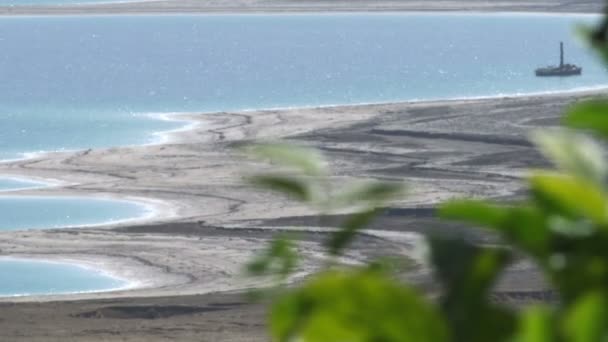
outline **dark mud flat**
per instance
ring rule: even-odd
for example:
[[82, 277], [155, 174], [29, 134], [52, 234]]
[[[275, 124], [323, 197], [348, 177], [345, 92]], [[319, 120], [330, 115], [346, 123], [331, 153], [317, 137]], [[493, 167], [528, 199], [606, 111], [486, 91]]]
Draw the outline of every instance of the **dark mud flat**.
[[186, 296], [121, 300], [102, 300], [86, 302], [75, 301], [42, 303], [0, 304], [0, 315], [1, 341], [7, 341], [152, 341], [263, 341], [267, 340], [264, 325], [265, 309], [263, 305], [252, 305], [243, 296], [226, 294], [212, 294], [205, 296]]

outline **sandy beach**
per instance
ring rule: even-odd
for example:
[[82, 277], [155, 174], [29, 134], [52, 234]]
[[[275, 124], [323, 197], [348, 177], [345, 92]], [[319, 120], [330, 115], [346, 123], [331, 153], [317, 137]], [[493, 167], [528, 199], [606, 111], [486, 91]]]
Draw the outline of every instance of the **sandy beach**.
[[[314, 270], [321, 260], [319, 242], [322, 236], [313, 213], [298, 204], [275, 195], [254, 190], [243, 184], [244, 170], [265, 171], [269, 166], [245, 159], [233, 146], [257, 140], [280, 140], [321, 149], [328, 157], [334, 170], [333, 183], [338, 185], [347, 180], [380, 179], [408, 182], [411, 195], [394, 204], [361, 236], [348, 256], [348, 261], [355, 263], [377, 255], [379, 251], [417, 261], [415, 253], [421, 233], [456, 234], [480, 243], [492, 238], [487, 235], [438, 222], [433, 217], [433, 206], [447, 198], [467, 196], [507, 199], [520, 195], [526, 168], [546, 165], [525, 137], [531, 129], [556, 125], [563, 107], [589, 93], [459, 101], [448, 101], [189, 115], [196, 123], [194, 130], [175, 133], [168, 144], [81, 151], [74, 153], [54, 153], [33, 159], [1, 164], [0, 172], [69, 181], [70, 185], [18, 192], [31, 195], [83, 195], [154, 199], [164, 204], [149, 222], [103, 227], [0, 233], [0, 249], [4, 255], [74, 261], [105, 269], [118, 276], [137, 280], [139, 288], [120, 292], [32, 298], [12, 298], [0, 315], [1, 323], [29, 340], [48, 340], [47, 333], [61, 341], [72, 333], [99, 339], [117, 330], [126, 341], [174, 336], [183, 340], [206, 338], [208, 325], [222, 327], [222, 340], [246, 341], [255, 340], [248, 331], [241, 337], [228, 326], [235, 320], [251, 324], [259, 339], [263, 340], [261, 306], [248, 305], [241, 295], [222, 294], [264, 285], [261, 281], [242, 277], [242, 265], [278, 231], [299, 230], [299, 245], [304, 257], [300, 275]], [[497, 290], [497, 297], [510, 301], [537, 299], [547, 295], [546, 287], [531, 267], [523, 263], [513, 267]], [[428, 270], [419, 261], [407, 275], [411, 282], [423, 288], [433, 288]], [[140, 309], [146, 305], [159, 312], [149, 329], [134, 332], [128, 328], [133, 321], [151, 322]], [[191, 299], [175, 298], [175, 303], [196, 303], [192, 313], [181, 313], [182, 307], [166, 307], [176, 295]], [[235, 303], [208, 314], [205, 307], [225, 301]], [[173, 324], [186, 324], [193, 327], [170, 334]], [[17, 322], [19, 315], [27, 313], [31, 319]], [[208, 322], [213, 316], [221, 322]]]
[[[93, 341], [106, 340], [137, 341], [175, 340], [186, 341], [266, 341], [264, 305], [249, 303], [242, 294], [243, 290], [268, 285], [267, 281], [243, 277], [243, 265], [278, 232], [297, 232], [298, 244], [303, 259], [294, 281], [315, 270], [323, 260], [320, 243], [329, 227], [319, 227], [319, 221], [310, 209], [271, 193], [258, 191], [243, 182], [249, 174], [271, 170], [271, 166], [248, 159], [235, 147], [256, 141], [280, 141], [318, 148], [327, 156], [333, 171], [332, 184], [338, 188], [347, 181], [377, 179], [407, 182], [410, 195], [392, 204], [355, 242], [344, 262], [355, 264], [380, 255], [400, 256], [413, 262], [406, 276], [412, 284], [431, 292], [435, 285], [418, 252], [424, 234], [455, 235], [480, 243], [496, 241], [492, 236], [434, 219], [434, 206], [449, 198], [468, 196], [506, 200], [521, 197], [527, 168], [548, 166], [527, 140], [530, 130], [558, 125], [562, 111], [570, 103], [606, 92], [594, 92], [480, 99], [211, 113], [180, 114], [178, 118], [190, 121], [189, 129], [169, 133], [163, 144], [44, 154], [31, 159], [0, 163], [0, 175], [54, 180], [51, 187], [16, 191], [10, 195], [76, 195], [135, 200], [148, 204], [156, 214], [138, 221], [105, 226], [37, 231], [0, 232], [0, 256], [77, 262], [132, 281], [132, 289], [102, 293], [36, 297], [17, 297], [0, 300], [0, 323], [3, 341]], [[360, 1], [304, 2], [251, 0], [229, 1], [178, 0], [83, 6], [0, 8], [0, 15], [60, 14], [274, 12], [453, 10], [464, 11], [579, 12], [598, 13], [603, 2], [529, 1]], [[546, 299], [552, 295], [532, 267], [522, 261], [512, 267], [496, 289], [495, 299], [512, 303]], [[336, 222], [342, 217], [336, 214], [328, 222]]]
[[25, 6], [12, 6], [0, 7], [0, 15], [31, 14], [47, 15], [52, 14], [136, 14], [146, 13], [150, 14], [167, 13], [270, 13], [293, 12], [299, 13], [308, 12], [386, 12], [409, 11], [433, 11], [524, 12], [592, 13], [600, 13], [603, 8], [603, 1], [599, 0], [577, 1], [553, 0], [522, 0], [500, 1], [468, 0], [444, 0], [434, 1], [412, 0], [380, 0], [376, 1], [362, 0], [298, 0], [294, 1], [288, 0], [157, 0], [139, 1], [138, 0], [115, 3], [80, 5], [46, 6], [29, 7]]

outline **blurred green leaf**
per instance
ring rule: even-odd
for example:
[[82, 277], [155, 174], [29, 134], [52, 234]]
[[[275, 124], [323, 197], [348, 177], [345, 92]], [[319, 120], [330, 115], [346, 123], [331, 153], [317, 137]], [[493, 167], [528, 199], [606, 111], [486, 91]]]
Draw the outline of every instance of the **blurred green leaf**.
[[515, 316], [510, 310], [491, 304], [488, 299], [488, 294], [497, 277], [510, 261], [510, 252], [505, 249], [490, 249], [473, 246], [462, 241], [441, 239], [431, 239], [432, 255], [432, 261], [436, 268], [436, 274], [446, 289], [441, 301], [444, 314], [448, 321], [455, 341], [481, 342], [492, 341], [508, 341], [512, 336], [515, 325]]
[[398, 256], [386, 256], [370, 261], [366, 266], [372, 271], [383, 272], [387, 274], [398, 273], [411, 270], [415, 267], [413, 260], [405, 258]]
[[440, 316], [424, 298], [405, 286], [382, 273], [365, 270], [339, 272], [333, 271], [319, 274], [298, 289], [278, 300], [273, 307], [271, 315], [271, 335], [278, 341], [325, 342], [331, 341], [358, 342], [380, 341], [385, 342], [436, 342], [447, 341], [447, 329]]
[[374, 181], [353, 185], [347, 186], [343, 192], [336, 195], [332, 200], [333, 205], [337, 207], [345, 207], [362, 204], [370, 207], [381, 206], [386, 202], [397, 198], [405, 194], [405, 187], [402, 183], [388, 182], [381, 182]]
[[598, 144], [588, 137], [582, 135], [571, 131], [561, 129], [559, 130], [543, 130], [535, 131], [531, 137], [543, 154], [553, 162], [559, 169], [583, 179], [586, 179], [602, 186], [605, 180], [608, 169], [604, 159], [602, 150]]
[[550, 232], [547, 226], [546, 219], [543, 213], [533, 207], [524, 205], [518, 206], [501, 206], [478, 200], [454, 200], [441, 205], [439, 209], [439, 216], [442, 218], [463, 221], [486, 228], [490, 228], [497, 231], [502, 234], [519, 247], [528, 252], [536, 256], [545, 255], [549, 246], [550, 236]]
[[330, 254], [335, 256], [340, 254], [343, 249], [349, 244], [356, 235], [359, 230], [369, 225], [374, 218], [381, 212], [377, 209], [372, 209], [365, 211], [349, 215], [345, 222], [341, 226], [339, 230], [331, 234], [330, 238], [327, 242], [327, 247]]
[[256, 256], [252, 261], [247, 264], [246, 269], [249, 274], [257, 276], [272, 275], [276, 275], [283, 279], [285, 278], [295, 270], [298, 260], [298, 256], [295, 246], [291, 240], [283, 237], [280, 237], [273, 240], [267, 248], [261, 253]]
[[270, 252], [270, 256], [278, 260], [279, 262], [278, 271], [282, 276], [286, 276], [293, 272], [297, 264], [297, 257], [296, 248], [291, 239], [280, 238], [282, 239], [276, 239], [272, 242]]
[[496, 229], [500, 229], [508, 218], [510, 213], [510, 209], [503, 206], [492, 205], [485, 201], [475, 200], [452, 200], [441, 205], [438, 211], [439, 217], [446, 219], [463, 221], [477, 225], [491, 227]]
[[599, 224], [606, 224], [608, 203], [602, 189], [596, 185], [583, 179], [575, 177], [570, 175], [547, 171], [537, 171], [530, 178], [530, 184], [532, 193], [537, 203], [546, 210], [553, 214], [576, 218], [587, 218]]
[[542, 306], [532, 306], [524, 310], [520, 316], [518, 333], [515, 339], [516, 342], [550, 342], [555, 341], [555, 337], [553, 328], [555, 324], [553, 321], [552, 313], [550, 309]]
[[595, 226], [590, 222], [586, 220], [573, 220], [560, 216], [553, 216], [548, 218], [548, 227], [554, 232], [571, 237], [577, 238], [590, 236], [595, 230]]
[[563, 123], [567, 126], [573, 128], [589, 130], [605, 138], [608, 138], [608, 102], [605, 100], [592, 100], [590, 101], [586, 101], [575, 105], [570, 108], [563, 119]]
[[262, 257], [260, 256], [249, 262], [246, 266], [247, 273], [258, 276], [266, 274], [270, 265], [270, 259], [267, 257]]
[[[474, 246], [459, 240], [452, 240], [433, 238], [431, 241], [433, 263], [437, 268], [437, 275], [445, 284], [449, 285], [449, 291], [446, 295], [449, 300], [472, 300], [472, 302], [478, 302], [483, 300], [494, 282], [496, 277], [508, 263], [510, 260], [510, 252], [505, 249], [491, 249]], [[454, 258], [455, 254], [460, 257]]]
[[569, 342], [595, 342], [608, 341], [608, 303], [605, 295], [598, 291], [594, 291], [587, 294], [581, 298], [575, 303], [567, 314], [563, 327], [565, 336]]
[[309, 176], [321, 176], [327, 173], [325, 160], [319, 152], [313, 149], [294, 146], [281, 144], [259, 144], [249, 147], [248, 152], [252, 155], [262, 159], [268, 159], [273, 163], [288, 167], [292, 167], [301, 172]]
[[579, 25], [578, 31], [580, 35], [584, 37], [585, 41], [590, 42], [595, 51], [599, 54], [602, 58], [605, 64], [608, 64], [608, 17], [606, 13], [600, 22], [593, 26], [583, 25]]
[[522, 206], [510, 208], [510, 214], [503, 228], [503, 234], [517, 247], [525, 251], [538, 258], [544, 258], [550, 251], [552, 240], [552, 235], [547, 223], [547, 218], [545, 214], [537, 208], [529, 205], [520, 205]]
[[278, 192], [303, 202], [307, 202], [311, 201], [313, 197], [310, 189], [307, 183], [293, 177], [278, 175], [260, 175], [256, 176], [250, 177], [249, 182], [259, 187]]

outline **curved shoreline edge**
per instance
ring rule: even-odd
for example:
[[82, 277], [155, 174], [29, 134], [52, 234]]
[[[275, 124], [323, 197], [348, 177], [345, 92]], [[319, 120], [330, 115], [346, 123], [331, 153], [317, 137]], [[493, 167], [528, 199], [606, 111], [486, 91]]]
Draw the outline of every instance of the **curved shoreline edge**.
[[119, 281], [125, 284], [117, 287], [94, 290], [79, 291], [43, 294], [24, 293], [9, 295], [0, 295], [0, 300], [23, 297], [40, 297], [48, 295], [56, 295], [67, 296], [76, 294], [99, 293], [126, 290], [133, 289], [141, 287], [141, 286], [137, 280], [130, 279], [125, 279], [116, 274], [106, 269], [99, 269], [92, 265], [87, 264], [82, 261], [78, 262], [75, 262], [69, 259], [61, 259], [51, 260], [35, 258], [7, 256], [0, 257], [0, 262], [8, 261], [29, 262], [40, 264], [52, 264], [77, 267], [87, 271], [99, 274], [105, 277]]
[[[41, 179], [48, 177], [56, 182], [71, 180], [66, 186], [57, 185], [50, 188], [29, 189], [14, 192], [18, 194], [41, 196], [88, 196], [101, 194], [110, 200], [130, 198], [134, 201], [152, 201], [157, 205], [171, 208], [171, 215], [161, 215], [157, 209], [155, 216], [141, 221], [116, 222], [79, 228], [78, 232], [98, 234], [122, 235], [113, 233], [113, 229], [179, 222], [206, 222], [209, 212], [199, 212], [198, 206], [202, 202], [180, 197], [179, 192], [185, 190], [184, 186], [173, 187], [171, 191], [177, 194], [174, 198], [155, 198], [154, 191], [144, 197], [136, 191], [114, 192], [113, 186], [89, 189], [90, 178], [83, 182], [61, 161], [85, 158], [90, 154], [96, 154], [103, 159], [114, 161], [113, 154], [118, 154], [118, 159], [134, 159], [129, 164], [137, 168], [137, 159], [142, 156], [157, 155], [167, 148], [191, 150], [195, 146], [207, 145], [212, 149], [218, 144], [222, 145], [250, 139], [274, 139], [301, 135], [305, 132], [316, 132], [370, 120], [396, 108], [455, 107], [472, 107], [503, 102], [523, 102], [535, 99], [545, 103], [552, 103], [557, 99], [567, 98], [571, 99], [606, 94], [606, 89], [578, 92], [486, 98], [379, 104], [279, 109], [209, 114], [179, 114], [181, 120], [190, 120], [189, 128], [169, 132], [170, 139], [164, 144], [160, 144], [93, 150], [86, 153], [81, 151], [49, 153], [32, 159], [17, 161], [0, 165], [0, 174], [10, 171], [14, 176], [16, 170], [27, 170], [26, 174], [20, 173], [24, 179], [30, 176]], [[181, 289], [193, 279], [161, 270], [167, 266], [141, 264], [141, 260], [132, 260], [127, 256], [115, 257], [108, 251], [98, 254], [65, 252], [60, 251], [32, 253], [36, 248], [8, 256], [38, 259], [67, 260], [71, 263], [92, 267], [124, 279], [145, 279], [140, 283], [127, 289], [104, 292], [0, 298], [0, 301], [56, 300], [119, 297], [139, 295], [150, 296], [174, 292], [169, 288], [174, 285], [180, 293], [200, 293], [222, 291], [221, 287], [207, 286], [199, 284], [189, 291]], [[218, 220], [225, 226], [227, 221], [237, 229], [247, 227], [247, 220], [251, 213], [243, 217], [231, 218]], [[416, 236], [408, 233], [401, 237], [393, 231], [390, 238], [402, 241], [414, 241]], [[423, 197], [412, 201], [413, 206], [432, 205], [436, 201]], [[282, 126], [275, 131], [268, 121], [278, 115], [287, 115], [278, 121]], [[237, 283], [224, 289], [229, 291], [260, 285]], [[282, 208], [286, 203], [276, 203], [276, 199], [261, 195], [272, 206]], [[234, 163], [231, 152], [224, 150], [222, 160], [226, 163]], [[21, 168], [31, 164], [43, 164], [40, 169]], [[294, 214], [307, 214], [300, 208], [292, 208]], [[302, 120], [312, 121], [311, 127], [301, 126]], [[111, 163], [111, 173], [116, 173], [118, 165]], [[48, 162], [56, 169], [48, 175]], [[69, 229], [52, 230], [70, 235]], [[140, 267], [149, 268], [142, 272], [136, 271]], [[240, 255], [239, 260], [246, 261], [247, 257]], [[237, 277], [233, 267], [233, 273], [228, 277]], [[23, 231], [16, 231], [11, 235], [18, 235]], [[42, 245], [51, 243], [57, 239], [52, 239]], [[26, 232], [35, 235], [43, 232]], [[223, 240], [213, 240], [213, 245]], [[308, 270], [314, 269], [314, 265], [309, 265]], [[260, 120], [260, 122], [251, 122], [247, 120]], [[275, 210], [274, 215], [282, 216]], [[196, 183], [196, 178], [189, 181]], [[506, 195], [514, 190], [507, 190]], [[219, 193], [223, 190], [220, 184]]]
[[158, 217], [171, 218], [175, 217], [175, 209], [168, 203], [157, 200], [153, 198], [133, 197], [116, 196], [112, 194], [91, 195], [85, 196], [62, 195], [48, 196], [23, 194], [29, 191], [45, 190], [51, 188], [62, 188], [62, 185], [56, 185], [50, 186], [45, 186], [21, 188], [0, 191], [0, 199], [14, 198], [25, 199], [46, 199], [51, 200], [55, 199], [66, 200], [81, 200], [104, 201], [116, 203], [126, 203], [131, 204], [141, 209], [141, 214], [130, 218], [114, 219], [98, 222], [100, 223], [89, 223], [69, 225], [65, 225], [58, 227], [23, 229], [8, 230], [6, 231], [26, 232], [38, 230], [71, 229], [104, 227], [150, 223], [155, 221]]
[[[372, 102], [362, 102], [346, 104], [331, 104], [304, 106], [283, 106], [259, 108], [248, 108], [232, 110], [217, 111], [163, 112], [143, 113], [139, 114], [155, 120], [183, 123], [183, 126], [172, 129], [152, 132], [148, 134], [158, 138], [153, 141], [134, 144], [115, 146], [106, 146], [95, 148], [78, 148], [67, 150], [27, 152], [22, 153], [23, 157], [11, 159], [0, 159], [0, 164], [31, 160], [45, 157], [51, 154], [60, 153], [77, 153], [85, 151], [126, 147], [151, 146], [170, 144], [180, 140], [179, 136], [183, 133], [199, 129], [204, 125], [204, 120], [197, 120], [194, 116], [205, 115], [215, 115], [225, 113], [247, 113], [309, 109], [326, 109], [346, 107], [364, 107], [384, 105], [407, 105], [431, 103], [453, 103], [465, 101], [492, 100], [498, 100], [537, 97], [547, 97], [569, 95], [582, 96], [608, 94], [608, 84], [592, 86], [578, 87], [574, 89], [536, 92], [456, 97], [452, 98], [420, 99]], [[17, 175], [4, 175], [0, 173], [0, 179], [11, 179], [41, 183], [46, 183], [50, 186], [66, 183], [53, 179], [41, 179], [27, 178]], [[0, 190], [0, 194], [4, 191], [26, 190], [31, 188], [15, 189]]]
[[[348, 142], [328, 144], [305, 136], [338, 130], [337, 136], [346, 133], [351, 125], [378, 125], [376, 118], [383, 116], [398, 120], [399, 113], [430, 110], [429, 120], [450, 120], [453, 114], [441, 119], [445, 115], [430, 109], [435, 107], [483, 118], [486, 112], [503, 103], [507, 109], [526, 102], [538, 112], [529, 119], [539, 120], [554, 113], [543, 113], [545, 107], [560, 111], [559, 105], [584, 97], [606, 94], [606, 90], [561, 94], [406, 103], [378, 104], [219, 113], [210, 115], [182, 114], [183, 118], [197, 122], [191, 129], [172, 132], [170, 142], [164, 144], [103, 149], [81, 152], [60, 152], [0, 165], [0, 174], [6, 173], [70, 181], [68, 186], [25, 190], [16, 193], [39, 196], [105, 196], [136, 199], [151, 198], [172, 208], [174, 215], [167, 217], [161, 215], [144, 222], [128, 222], [75, 229], [60, 229], [44, 232], [11, 232], [2, 234], [8, 241], [0, 242], [0, 251], [16, 251], [7, 255], [19, 257], [54, 259], [92, 265], [124, 279], [142, 279], [140, 286], [126, 290], [97, 293], [12, 298], [8, 301], [55, 300], [194, 294], [243, 289], [263, 284], [239, 280], [240, 266], [271, 236], [264, 231], [266, 223], [285, 216], [300, 216], [312, 213], [292, 203], [285, 203], [270, 195], [256, 193], [234, 182], [241, 176], [243, 169], [265, 170], [263, 166], [249, 162], [242, 164], [228, 147], [236, 143], [256, 139], [295, 139], [327, 150], [351, 148]], [[424, 189], [400, 205], [410, 208], [430, 206], [457, 193], [479, 192], [479, 186], [490, 187], [477, 195], [486, 196], [499, 188], [505, 197], [516, 192], [521, 186], [517, 173], [509, 170], [483, 170], [504, 179], [495, 184], [490, 180], [474, 180], [465, 187], [441, 176], [438, 180], [415, 179], [411, 183]], [[402, 236], [397, 232], [384, 233], [375, 230], [382, 240], [414, 245], [417, 233], [407, 232]], [[310, 250], [306, 267], [307, 272], [314, 270], [319, 246], [313, 241], [306, 243]], [[370, 177], [346, 166], [344, 178]], [[67, 236], [74, 240], [73, 233], [81, 247], [76, 249], [64, 240]], [[435, 169], [445, 162], [431, 158], [427, 163]], [[260, 239], [241, 232], [259, 230]], [[371, 129], [386, 134], [395, 134], [385, 127]], [[178, 228], [184, 225], [193, 227], [184, 235]], [[405, 148], [404, 153], [423, 153]], [[279, 229], [289, 231], [289, 223]], [[175, 254], [168, 260], [163, 254]], [[438, 139], [449, 138], [447, 132]], [[211, 228], [214, 234], [203, 233]], [[269, 232], [278, 228], [268, 227]], [[177, 170], [170, 165], [179, 165]], [[139, 246], [133, 249], [128, 244]]]

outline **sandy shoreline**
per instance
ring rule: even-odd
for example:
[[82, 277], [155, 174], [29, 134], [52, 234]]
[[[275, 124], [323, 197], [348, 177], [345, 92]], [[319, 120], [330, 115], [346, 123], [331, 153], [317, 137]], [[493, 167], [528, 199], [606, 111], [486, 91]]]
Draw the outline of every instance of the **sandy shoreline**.
[[[36, 235], [83, 235], [89, 229], [107, 229], [144, 224], [181, 221], [208, 222], [207, 216], [219, 216], [228, 204], [236, 200], [227, 197], [208, 195], [220, 204], [204, 210], [201, 202], [182, 197], [188, 192], [187, 186], [173, 187], [171, 199], [160, 199], [143, 194], [138, 191], [115, 191], [119, 186], [103, 186], [94, 190], [83, 186], [90, 181], [89, 172], [97, 182], [100, 173], [93, 171], [97, 166], [85, 167], [87, 171], [65, 169], [61, 166], [50, 173], [51, 168], [30, 167], [34, 164], [48, 163], [71, 164], [74, 160], [91, 154], [91, 159], [97, 159], [98, 155], [109, 157], [112, 161], [135, 157], [144, 158], [146, 153], [156, 153], [165, 149], [168, 145], [160, 143], [147, 145], [84, 151], [48, 153], [40, 154], [35, 157], [0, 164], [0, 170], [17, 170], [20, 177], [40, 180], [53, 179], [53, 186], [34, 188], [4, 192], [2, 196], [84, 196], [132, 201], [155, 207], [152, 217], [138, 218], [114, 224], [104, 224], [53, 230], [38, 231], [32, 230], [0, 233], [7, 237], [5, 241], [11, 241], [8, 248], [0, 242], [0, 251], [15, 250], [12, 244], [17, 236], [30, 238]], [[61, 247], [54, 242], [49, 242], [47, 246], [54, 246], [52, 255], [40, 251], [45, 248], [33, 247], [13, 255], [23, 257], [73, 262], [85, 265], [97, 264], [100, 268], [117, 277], [128, 279], [145, 279], [142, 286], [123, 294], [122, 291], [51, 296], [9, 297], [0, 300], [23, 301], [55, 300], [61, 298], [77, 299], [129, 295], [162, 295], [173, 294], [177, 291], [181, 294], [190, 293], [182, 288], [165, 288], [176, 284], [173, 274], [162, 272], [152, 272], [139, 262], [130, 262], [127, 258], [118, 262], [104, 246], [104, 254], [76, 254], [71, 251], [61, 251]], [[171, 136], [171, 144], [192, 139], [211, 144], [219, 139], [224, 146], [225, 140], [240, 141], [247, 132], [241, 129], [241, 123], [233, 125], [234, 115], [239, 119], [241, 114], [231, 114], [224, 117], [220, 113], [203, 115], [183, 114], [179, 116], [190, 123], [185, 128], [162, 133]], [[243, 251], [261, 249], [271, 236], [271, 231], [261, 240], [249, 241], [256, 245], [246, 248], [238, 247], [231, 251], [238, 254], [239, 262], [234, 264], [230, 278], [240, 278], [241, 268], [252, 254]], [[213, 286], [199, 284], [192, 286], [192, 293], [200, 293], [237, 290], [257, 286], [258, 282], [241, 282], [237, 279], [237, 283], [231, 287], [223, 283]], [[230, 155], [230, 151], [223, 151], [228, 155], [221, 155], [220, 159], [229, 159], [231, 163], [241, 163]], [[227, 139], [222, 132], [220, 138], [216, 137], [217, 130], [223, 130], [229, 134], [236, 134], [235, 138]], [[245, 115], [273, 117], [274, 113], [269, 115], [248, 111]], [[320, 247], [305, 247], [314, 255], [320, 253]], [[211, 239], [211, 245], [226, 243], [223, 239]], [[183, 285], [191, 280], [191, 276], [180, 279], [179, 285]], [[328, 108], [308, 108], [310, 112], [330, 110]], [[305, 214], [310, 212], [298, 207], [294, 213]], [[233, 178], [237, 182], [244, 175], [237, 172]], [[311, 129], [322, 125], [318, 117]], [[103, 174], [109, 178], [116, 177], [113, 171]], [[82, 246], [83, 241], [79, 239], [79, 243], [85, 250], [90, 250], [92, 246]], [[191, 177], [185, 177], [187, 182], [191, 183], [196, 181]], [[14, 177], [15, 172], [9, 171], [10, 177]], [[233, 164], [228, 167], [234, 173]], [[118, 152], [125, 149], [129, 152]], [[214, 118], [208, 120], [207, 115]], [[88, 176], [82, 177], [82, 172]], [[169, 265], [160, 268], [167, 269]], [[136, 165], [131, 162], [125, 164]], [[242, 219], [237, 216], [236, 221]], [[217, 263], [204, 260], [212, 264]]]
[[[91, 271], [115, 279], [125, 284], [117, 287], [100, 290], [93, 290], [76, 292], [79, 293], [113, 292], [117, 291], [127, 290], [149, 286], [149, 284], [145, 284], [133, 279], [124, 279], [108, 270], [106, 266], [97, 261], [87, 262], [83, 260], [61, 259], [62, 258], [52, 259], [46, 259], [42, 260], [38, 258], [29, 258], [25, 256], [16, 257], [12, 256], [0, 256], [0, 262], [10, 262], [14, 261], [21, 262], [34, 262], [44, 264], [51, 264], [75, 266], [79, 267], [87, 271]], [[25, 293], [21, 293], [0, 297], [10, 299], [10, 298], [31, 297], [36, 295]], [[67, 293], [66, 295], [72, 295], [77, 293]], [[40, 295], [42, 298], [44, 295]]]
[[215, 0], [211, 1], [189, 0], [160, 0], [151, 1], [78, 5], [46, 6], [8, 6], [0, 7], [0, 15], [62, 15], [77, 14], [81, 15], [92, 14], [149, 14], [172, 13], [280, 13], [293, 12], [297, 13], [316, 12], [392, 12], [415, 11], [451, 11], [504, 12], [541, 12], [564, 13], [600, 13], [603, 8], [603, 0], [579, 1], [552, 0], [506, 1], [456, 0], [429, 1], [415, 0], [380, 0], [376, 1], [356, 0], [335, 0], [331, 1], [315, 0], [299, 0], [295, 1], [283, 0]]
[[[202, 308], [221, 299], [229, 302], [236, 300], [232, 292], [263, 285], [265, 281], [243, 278], [242, 267], [276, 232], [297, 230], [304, 259], [300, 275], [314, 270], [321, 261], [320, 242], [323, 236], [311, 211], [275, 195], [257, 191], [243, 184], [244, 170], [262, 172], [270, 166], [245, 159], [234, 149], [235, 145], [258, 140], [279, 140], [319, 148], [328, 156], [334, 171], [333, 181], [337, 186], [347, 180], [382, 179], [409, 182], [410, 196], [395, 203], [352, 248], [347, 260], [356, 263], [378, 255], [378, 251], [415, 260], [420, 233], [461, 234], [475, 241], [485, 241], [488, 237], [437, 222], [433, 217], [433, 205], [455, 196], [506, 198], [519, 195], [526, 169], [546, 165], [525, 137], [532, 128], [556, 125], [565, 105], [596, 93], [582, 93], [488, 99], [423, 102], [220, 113], [183, 116], [196, 122], [190, 129], [174, 132], [166, 144], [54, 153], [35, 158], [0, 164], [0, 174], [15, 175], [66, 182], [52, 187], [18, 191], [13, 194], [27, 195], [114, 196], [118, 198], [153, 199], [172, 207], [175, 216], [137, 224], [38, 231], [0, 232], [0, 255], [77, 262], [103, 269], [119, 277], [138, 280], [144, 287], [125, 291], [37, 297], [10, 298], [8, 302], [22, 302], [0, 318], [29, 331], [28, 337], [47, 336], [50, 326], [79, 325], [83, 318], [75, 317], [74, 306], [62, 300], [77, 300], [79, 308], [97, 308], [105, 315], [105, 298], [126, 307], [148, 303], [156, 308], [160, 303], [190, 301], [199, 302]], [[544, 295], [544, 284], [529, 266], [517, 265], [504, 279], [498, 293], [512, 300]], [[15, 320], [18, 315], [41, 301], [35, 312], [45, 324], [36, 328]], [[408, 274], [410, 281], [423, 287], [431, 287], [428, 270], [419, 265]], [[217, 314], [241, 317], [244, 312], [258, 312], [257, 306], [239, 307]], [[198, 322], [202, 316], [179, 315], [178, 322]], [[131, 341], [155, 336], [153, 330], [133, 335]], [[60, 312], [55, 319], [41, 318], [50, 309]], [[256, 314], [244, 320], [257, 326], [262, 317]], [[209, 336], [208, 330], [187, 329], [203, 336]], [[238, 328], [226, 332], [229, 340], [239, 340], [232, 335]], [[256, 328], [259, 340], [263, 340], [263, 330]], [[139, 312], [136, 307], [125, 324]], [[163, 320], [163, 330], [173, 324]]]
[[[245, 169], [267, 170], [268, 166], [249, 161], [237, 155], [232, 145], [255, 140], [286, 140], [319, 148], [330, 154], [334, 151], [352, 151], [369, 155], [366, 169], [344, 157], [332, 158], [336, 171], [335, 182], [339, 184], [345, 180], [375, 178], [406, 179], [414, 190], [410, 197], [394, 205], [404, 208], [430, 207], [450, 197], [468, 195], [488, 197], [510, 197], [521, 189], [519, 178], [523, 173], [522, 169], [493, 165], [488, 173], [502, 181], [487, 180], [490, 176], [459, 179], [460, 175], [420, 177], [403, 172], [374, 174], [367, 169], [379, 168], [390, 169], [391, 162], [374, 163], [374, 154], [402, 155], [406, 159], [412, 155], [429, 154], [425, 167], [433, 172], [454, 173], [455, 165], [470, 160], [459, 155], [464, 153], [479, 157], [487, 153], [474, 145], [510, 145], [531, 149], [524, 139], [528, 127], [514, 129], [512, 137], [499, 139], [494, 134], [510, 134], [506, 129], [498, 130], [493, 123], [481, 129], [464, 126], [463, 130], [490, 131], [475, 137], [463, 136], [453, 126], [437, 131], [426, 129], [404, 133], [405, 146], [380, 148], [377, 136], [385, 135], [399, 141], [399, 133], [392, 132], [394, 127], [415, 127], [407, 113], [440, 108], [447, 112], [423, 119], [432, 122], [453, 121], [452, 110], [477, 119], [476, 125], [485, 126], [484, 110], [502, 110], [532, 102], [550, 103], [552, 108], [595, 92], [586, 93], [470, 100], [444, 100], [440, 101], [254, 111], [179, 116], [193, 122], [187, 130], [172, 131], [170, 142], [163, 144], [44, 154], [35, 158], [0, 164], [0, 173], [65, 182], [51, 187], [14, 191], [9, 195], [89, 196], [148, 202], [156, 206], [156, 215], [145, 220], [85, 228], [0, 233], [0, 249], [3, 255], [35, 257], [58, 260], [68, 260], [90, 264], [95, 261], [110, 273], [126, 279], [137, 279], [148, 285], [130, 291], [24, 298], [15, 300], [55, 300], [60, 298], [81, 299], [85, 298], [193, 294], [237, 290], [259, 285], [254, 281], [240, 277], [241, 267], [255, 250], [259, 250], [277, 229], [283, 230], [291, 227], [268, 227], [263, 223], [288, 217], [304, 217], [314, 213], [298, 205], [250, 188], [241, 183]], [[225, 229], [225, 236], [180, 236], [181, 242], [168, 230], [162, 234], [124, 234], [124, 227], [170, 226], [172, 224], [190, 224]], [[447, 157], [420, 144], [429, 140], [451, 139], [461, 140], [461, 146]], [[321, 249], [316, 241], [305, 241], [308, 259], [302, 272], [314, 270]], [[343, 138], [354, 131], [351, 127], [368, 127], [367, 137], [358, 142]], [[386, 233], [380, 240], [415, 241], [411, 232], [392, 232], [391, 239]], [[240, 237], [242, 230], [259, 229], [258, 238]], [[326, 131], [335, 132], [334, 142], [324, 135]], [[208, 265], [223, 265], [210, 272]], [[364, 255], [352, 256], [355, 262]]]

